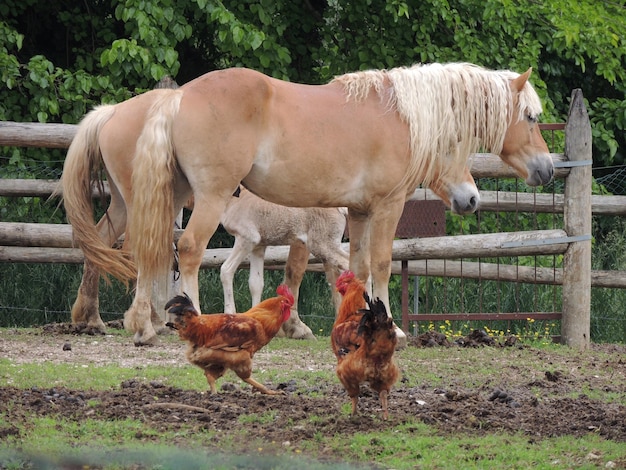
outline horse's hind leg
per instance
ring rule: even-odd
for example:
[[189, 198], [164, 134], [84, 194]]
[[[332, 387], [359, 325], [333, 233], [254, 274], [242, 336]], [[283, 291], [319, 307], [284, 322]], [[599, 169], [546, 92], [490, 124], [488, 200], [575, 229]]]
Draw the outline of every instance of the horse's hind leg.
[[151, 320], [153, 308], [151, 303], [152, 279], [147, 279], [139, 274], [137, 281], [137, 285], [134, 299], [130, 307], [124, 314], [124, 325], [125, 329], [135, 333], [134, 338], [133, 337], [135, 346], [154, 345], [157, 340], [156, 332]]
[[316, 339], [309, 327], [300, 320], [298, 312], [298, 305], [299, 289], [308, 263], [309, 255], [309, 250], [305, 243], [297, 241], [290, 245], [290, 249], [285, 269], [284, 281], [291, 290], [294, 296], [294, 307], [292, 307], [290, 319], [281, 326], [281, 331], [286, 337], [297, 339]]
[[[99, 312], [99, 282], [100, 274], [98, 269], [90, 262], [86, 260], [84, 264], [83, 274], [75, 302], [72, 307], [71, 316], [73, 324], [85, 323], [89, 329], [104, 333], [106, 329]], [[97, 226], [100, 236], [110, 247], [124, 231], [126, 223], [126, 210], [121, 196], [114, 185], [111, 185], [111, 201], [106, 215], [100, 219]]]
[[209, 241], [219, 224], [220, 217], [224, 210], [227, 202], [232, 195], [232, 189], [219, 198], [215, 198], [209, 202], [206, 197], [200, 197], [194, 192], [195, 201], [193, 210], [183, 234], [177, 244], [179, 256], [179, 267], [181, 275], [181, 290], [189, 295], [195, 307], [200, 311], [198, 280], [198, 274], [203, 255]]
[[76, 325], [81, 324], [86, 324], [89, 329], [97, 331], [101, 333], [105, 333], [106, 327], [101, 318], [99, 312], [99, 282], [100, 274], [98, 269], [90, 261], [85, 261], [83, 269], [83, 274], [75, 302], [72, 307], [71, 314], [72, 324]]

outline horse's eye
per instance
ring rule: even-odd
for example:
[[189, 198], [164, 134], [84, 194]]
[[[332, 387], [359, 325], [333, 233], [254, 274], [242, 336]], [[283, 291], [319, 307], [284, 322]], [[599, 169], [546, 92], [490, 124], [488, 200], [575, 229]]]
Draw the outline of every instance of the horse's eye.
[[531, 124], [534, 124], [538, 121], [537, 116], [535, 116], [530, 114], [526, 116], [528, 120]]

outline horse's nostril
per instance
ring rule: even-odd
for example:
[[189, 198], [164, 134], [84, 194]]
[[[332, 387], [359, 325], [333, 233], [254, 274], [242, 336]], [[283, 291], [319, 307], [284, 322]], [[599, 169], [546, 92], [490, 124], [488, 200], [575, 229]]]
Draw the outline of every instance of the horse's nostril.
[[552, 166], [545, 171], [544, 171], [540, 169], [537, 170], [537, 174], [540, 184], [545, 184], [549, 183], [552, 179], [554, 175], [554, 169]]

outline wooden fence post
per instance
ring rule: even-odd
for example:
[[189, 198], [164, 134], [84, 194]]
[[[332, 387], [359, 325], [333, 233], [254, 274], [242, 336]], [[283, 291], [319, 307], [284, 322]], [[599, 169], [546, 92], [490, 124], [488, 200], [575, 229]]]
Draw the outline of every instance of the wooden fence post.
[[569, 114], [565, 132], [565, 155], [573, 165], [565, 184], [564, 228], [569, 237], [579, 237], [583, 240], [570, 243], [564, 255], [563, 266], [563, 310], [561, 330], [562, 343], [578, 349], [585, 350], [589, 348], [590, 342], [591, 265], [591, 224], [592, 142], [590, 122], [580, 89], [575, 89], [572, 93]]

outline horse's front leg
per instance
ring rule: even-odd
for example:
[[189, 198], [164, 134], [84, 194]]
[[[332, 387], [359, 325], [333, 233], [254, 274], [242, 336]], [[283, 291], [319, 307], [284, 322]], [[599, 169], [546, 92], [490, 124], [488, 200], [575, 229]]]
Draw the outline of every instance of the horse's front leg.
[[[373, 294], [373, 298], [380, 298], [384, 303], [389, 316], [392, 317], [389, 299], [389, 281], [391, 274], [391, 270], [393, 241], [396, 229], [404, 208], [405, 199], [398, 197], [394, 200], [387, 200], [385, 205], [378, 207], [372, 216], [370, 227], [370, 236], [371, 246], [370, 255], [372, 271]], [[407, 343], [407, 338], [405, 333], [396, 325], [396, 332], [398, 340], [398, 348], [405, 347]]]
[[297, 339], [316, 339], [312, 331], [300, 318], [298, 312], [298, 305], [299, 289], [308, 264], [309, 254], [309, 250], [307, 246], [304, 242], [298, 240], [291, 244], [288, 257], [285, 268], [284, 282], [290, 289], [294, 297], [294, 305], [291, 310], [291, 316], [282, 326], [280, 332], [287, 337]]
[[370, 215], [349, 209], [348, 225], [349, 231], [350, 245], [349, 267], [356, 277], [367, 283], [370, 276], [370, 233], [369, 229], [370, 223]]

